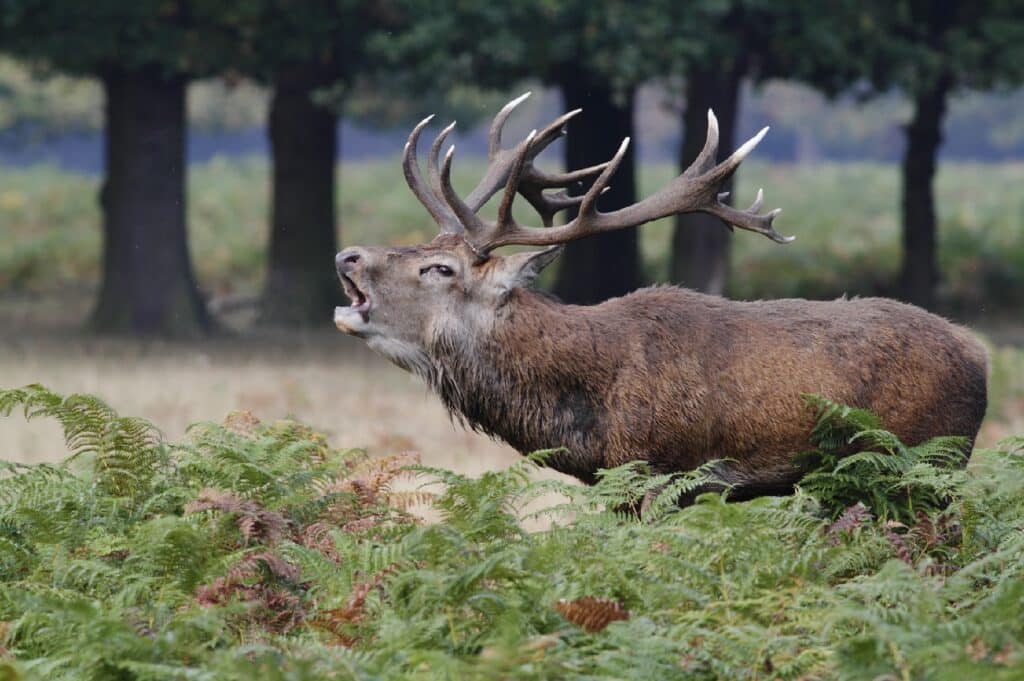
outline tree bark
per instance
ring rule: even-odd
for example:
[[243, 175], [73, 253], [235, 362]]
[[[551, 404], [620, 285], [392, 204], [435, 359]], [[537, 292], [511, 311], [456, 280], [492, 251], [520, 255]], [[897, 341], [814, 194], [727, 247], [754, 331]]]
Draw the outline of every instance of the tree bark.
[[942, 76], [933, 86], [915, 96], [913, 117], [906, 129], [907, 143], [902, 165], [902, 213], [903, 227], [902, 240], [903, 252], [900, 282], [902, 296], [907, 301], [928, 309], [933, 308], [935, 303], [935, 288], [939, 280], [937, 257], [937, 234], [933, 187], [938, 151], [942, 141], [942, 126], [952, 79]]
[[[599, 210], [606, 211], [618, 209], [636, 202], [635, 159], [635, 137], [633, 127], [634, 92], [630, 91], [622, 102], [617, 102], [610, 87], [599, 78], [575, 68], [562, 79], [560, 85], [566, 111], [582, 107], [583, 113], [572, 121], [565, 145], [565, 164], [567, 169], [577, 169], [606, 162], [614, 156], [624, 137], [629, 136], [634, 140], [611, 182], [610, 188], [598, 201]], [[569, 243], [562, 256], [554, 290], [567, 303], [592, 304], [630, 292], [640, 286], [640, 272], [636, 229], [626, 229], [598, 236], [593, 236]]]
[[[685, 169], [696, 157], [704, 146], [707, 130], [707, 110], [713, 109], [720, 124], [719, 160], [725, 159], [734, 149], [736, 124], [743, 69], [740, 63], [731, 69], [713, 68], [694, 65], [688, 72], [686, 88], [686, 107], [683, 118], [684, 133], [679, 156], [680, 170]], [[702, 213], [678, 215], [672, 244], [670, 277], [673, 282], [701, 291], [719, 295], [724, 294], [728, 285], [731, 232], [718, 217]], [[733, 193], [735, 186], [734, 178], [730, 178], [721, 189]], [[723, 202], [733, 205], [731, 196]]]
[[331, 323], [333, 308], [341, 299], [341, 290], [334, 271], [334, 256], [338, 249], [336, 231], [336, 178], [337, 118], [335, 113], [314, 103], [311, 96], [315, 90], [330, 83], [330, 74], [307, 68], [281, 71], [276, 78], [269, 120], [269, 134], [273, 157], [271, 231], [268, 272], [262, 300], [261, 323], [273, 325], [326, 325]]
[[112, 71], [104, 74], [106, 128], [105, 133], [106, 178], [100, 195], [104, 226], [103, 277], [99, 299], [92, 316], [92, 328], [102, 332], [168, 336], [193, 336], [207, 334], [212, 324], [197, 288], [189, 258], [185, 217], [185, 78], [169, 77], [154, 68], [137, 71]]

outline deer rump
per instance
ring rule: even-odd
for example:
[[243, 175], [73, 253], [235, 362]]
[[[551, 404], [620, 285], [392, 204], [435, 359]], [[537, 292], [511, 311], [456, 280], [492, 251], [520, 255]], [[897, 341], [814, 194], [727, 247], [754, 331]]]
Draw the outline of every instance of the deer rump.
[[448, 407], [473, 428], [504, 439], [522, 453], [564, 446], [547, 461], [554, 468], [592, 483], [596, 470], [644, 459], [658, 472], [685, 471], [712, 460], [722, 460], [717, 475], [735, 486], [733, 498], [790, 491], [802, 472], [793, 457], [809, 449], [809, 434], [815, 420], [803, 397], [813, 394], [872, 411], [905, 442], [913, 445], [939, 435], [961, 435], [973, 442], [986, 409], [986, 352], [967, 331], [921, 309], [888, 299], [872, 298], [818, 302], [800, 300], [737, 302], [674, 287], [656, 287], [593, 306], [567, 306], [535, 292], [519, 289], [490, 338], [457, 350], [443, 342], [432, 359], [439, 366], [434, 386]]
[[[502, 126], [525, 95], [504, 106], [491, 125], [488, 148], [489, 165], [476, 187], [463, 199], [450, 183], [454, 146], [441, 158], [441, 149], [454, 124], [442, 130], [431, 145], [424, 179], [417, 158], [417, 142], [430, 117], [413, 129], [403, 155], [403, 171], [410, 188], [441, 230], [431, 242], [403, 248], [350, 247], [335, 256], [339, 277], [353, 305], [334, 310], [337, 328], [363, 340], [398, 365], [425, 377], [455, 416], [471, 427], [504, 439], [522, 453], [558, 448], [545, 462], [556, 469], [592, 483], [598, 470], [644, 459], [658, 472], [684, 471], [720, 459], [719, 477], [736, 486], [733, 498], [788, 491], [801, 474], [794, 457], [807, 450], [814, 416], [803, 400], [808, 393], [872, 411], [908, 445], [941, 435], [976, 436], [986, 408], [986, 353], [967, 331], [919, 308], [882, 298], [814, 302], [803, 300], [736, 302], [675, 287], [654, 287], [593, 306], [565, 305], [528, 287], [535, 277], [558, 256], [562, 243], [696, 210], [718, 216], [724, 223], [785, 244], [793, 240], [773, 228], [779, 209], [762, 212], [763, 193], [744, 211], [723, 203], [722, 186], [767, 132], [767, 127], [719, 163], [717, 120], [709, 110], [706, 145], [689, 168], [650, 196], [627, 207], [603, 214], [596, 204], [627, 151], [628, 137], [608, 163], [552, 174], [535, 167], [535, 158], [562, 133], [579, 110], [567, 113], [511, 148], [501, 146]], [[540, 216], [543, 226], [521, 225], [511, 213], [516, 195], [522, 195]], [[501, 255], [496, 250], [507, 245], [550, 246], [543, 250]], [[478, 210], [500, 193], [496, 220], [482, 218]], [[555, 226], [556, 214], [575, 207], [575, 218]]]

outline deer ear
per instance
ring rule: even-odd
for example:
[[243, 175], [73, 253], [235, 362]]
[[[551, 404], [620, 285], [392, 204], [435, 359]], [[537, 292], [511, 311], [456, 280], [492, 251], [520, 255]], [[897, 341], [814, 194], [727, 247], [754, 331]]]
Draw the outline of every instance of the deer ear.
[[496, 281], [507, 289], [528, 287], [539, 274], [561, 254], [564, 246], [557, 245], [538, 251], [529, 251], [503, 256], [499, 266], [495, 271]]

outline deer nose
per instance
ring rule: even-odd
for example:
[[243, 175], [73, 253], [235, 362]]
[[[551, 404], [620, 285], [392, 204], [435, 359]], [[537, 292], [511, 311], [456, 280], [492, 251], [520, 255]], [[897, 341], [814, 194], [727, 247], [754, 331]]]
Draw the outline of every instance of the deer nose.
[[359, 262], [364, 258], [359, 248], [349, 248], [339, 252], [336, 256], [336, 268], [339, 274], [343, 274], [352, 271]]

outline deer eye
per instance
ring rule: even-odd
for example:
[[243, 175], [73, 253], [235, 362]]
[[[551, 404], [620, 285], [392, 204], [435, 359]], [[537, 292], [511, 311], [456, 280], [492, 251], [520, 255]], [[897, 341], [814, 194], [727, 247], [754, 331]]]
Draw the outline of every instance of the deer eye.
[[420, 268], [420, 276], [424, 275], [431, 271], [435, 271], [445, 277], [450, 277], [454, 275], [453, 269], [444, 264], [434, 264]]

